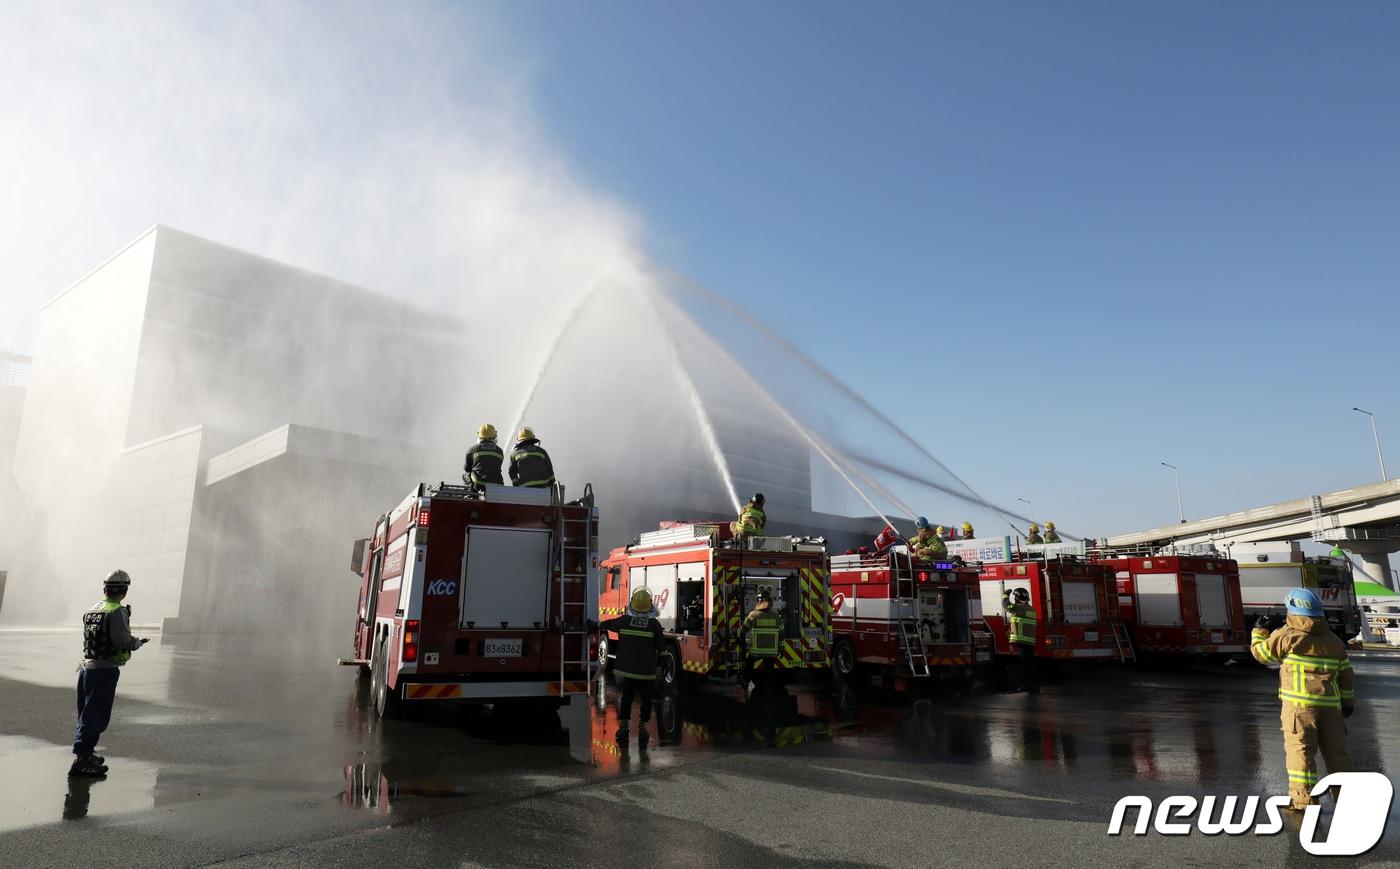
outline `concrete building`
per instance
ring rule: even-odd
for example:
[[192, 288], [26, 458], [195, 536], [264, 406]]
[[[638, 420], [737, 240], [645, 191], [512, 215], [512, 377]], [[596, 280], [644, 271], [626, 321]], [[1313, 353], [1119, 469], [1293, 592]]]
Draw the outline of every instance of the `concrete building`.
[[[348, 624], [355, 597], [348, 567], [350, 543], [422, 480], [456, 479], [465, 442], [489, 408], [505, 407], [519, 387], [507, 374], [526, 365], [510, 333], [485, 320], [477, 327], [355, 286], [157, 225], [48, 303], [42, 311], [35, 358], [14, 440], [12, 509], [20, 502], [35, 524], [24, 551], [10, 558], [9, 590], [0, 619], [10, 623], [69, 622], [98, 596], [101, 577], [118, 565], [133, 574], [133, 621], [174, 629], [216, 626], [236, 630], [280, 616], [294, 618], [314, 634]], [[656, 420], [666, 435], [634, 431], [646, 408], [622, 403], [622, 425], [611, 417], [617, 380], [637, 364], [630, 345], [593, 368], [583, 401], [568, 369], [542, 407], [566, 483], [592, 479], [603, 500], [605, 546], [620, 543], [665, 518], [730, 518], [732, 506], [692, 418]], [[741, 496], [764, 491], [776, 532], [837, 534], [838, 549], [869, 539], [879, 523], [813, 513], [810, 457], [805, 443], [775, 423], [720, 400], [710, 411], [716, 434]], [[0, 436], [15, 416], [0, 402]], [[482, 391], [495, 379], [505, 384], [488, 400]]]

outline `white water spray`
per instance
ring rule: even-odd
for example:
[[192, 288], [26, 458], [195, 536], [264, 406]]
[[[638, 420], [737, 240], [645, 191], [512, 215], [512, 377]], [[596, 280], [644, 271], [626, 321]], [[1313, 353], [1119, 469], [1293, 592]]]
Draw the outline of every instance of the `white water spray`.
[[845, 382], [784, 338], [758, 318], [730, 299], [689, 278], [669, 270], [663, 270], [663, 277], [685, 287], [729, 311], [785, 351], [800, 364], [835, 388], [845, 396], [856, 403], [947, 474], [965, 489], [967, 494], [933, 484], [935, 488], [953, 497], [985, 507], [1006, 518], [1026, 519], [982, 497], [968, 484], [906, 431]]
[[540, 384], [553, 362], [571, 326], [598, 292], [601, 285], [599, 281], [576, 301], [562, 320], [540, 364], [537, 368], [507, 434], [512, 440], [516, 438]]
[[666, 326], [664, 320], [653, 299], [648, 296], [654, 314], [665, 339], [662, 343], [671, 364], [694, 412], [703, 439], [732, 503], [736, 515], [742, 510], [742, 504], [735, 488], [730, 470], [712, 423], [694, 383], [676, 351], [674, 336]]

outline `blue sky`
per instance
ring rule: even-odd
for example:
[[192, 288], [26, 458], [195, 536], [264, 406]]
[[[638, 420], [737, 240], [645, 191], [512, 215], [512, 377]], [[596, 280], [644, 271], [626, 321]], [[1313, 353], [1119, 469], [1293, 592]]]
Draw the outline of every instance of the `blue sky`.
[[1039, 513], [1088, 535], [1174, 522], [1177, 506], [1165, 460], [1180, 465], [1188, 518], [1364, 483], [1379, 476], [1367, 420], [1349, 409], [1356, 403], [1377, 413], [1400, 470], [1400, 407], [1391, 339], [1400, 304], [1400, 8], [1392, 4], [1311, 5], [1247, 3], [723, 4], [566, 3], [502, 8], [510, 32], [533, 56], [539, 119], [583, 177], [643, 214], [655, 257], [742, 301], [871, 397], [994, 501], [1029, 497]]

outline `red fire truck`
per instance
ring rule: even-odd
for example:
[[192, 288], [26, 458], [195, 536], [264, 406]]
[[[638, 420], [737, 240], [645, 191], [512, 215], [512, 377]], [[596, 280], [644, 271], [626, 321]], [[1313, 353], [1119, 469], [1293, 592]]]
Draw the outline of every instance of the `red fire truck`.
[[1037, 657], [1083, 660], [1112, 658], [1127, 662], [1134, 659], [1130, 638], [1119, 614], [1114, 572], [1109, 566], [1070, 557], [1057, 556], [1040, 558], [1038, 553], [1025, 552], [1008, 562], [982, 564], [980, 577], [981, 607], [983, 618], [994, 639], [997, 655], [1011, 655], [1007, 621], [1002, 601], [1003, 592], [1017, 588], [1026, 588], [1037, 615]]
[[[777, 666], [786, 673], [823, 670], [829, 663], [830, 625], [825, 541], [820, 538], [784, 537], [754, 537], [740, 547], [731, 538], [727, 524], [664, 522], [658, 530], [641, 534], [634, 544], [614, 549], [602, 565], [598, 605], [601, 620], [624, 613], [633, 590], [646, 587], [652, 594], [667, 641], [660, 663], [660, 676], [667, 687], [680, 683], [683, 673], [699, 678], [738, 677], [742, 665], [741, 622], [753, 608], [762, 589], [769, 589], [784, 626]], [[597, 651], [599, 664], [610, 669], [616, 634], [602, 634]]]
[[977, 664], [992, 661], [993, 638], [980, 621], [972, 618], [972, 606], [979, 596], [979, 570], [950, 562], [925, 562], [912, 557], [905, 545], [895, 545], [878, 552], [831, 556], [833, 669], [840, 678], [852, 677], [858, 668], [872, 669], [875, 682], [908, 688], [909, 680], [941, 676], [963, 675]]
[[354, 635], [355, 656], [340, 663], [359, 666], [373, 681], [374, 704], [379, 716], [396, 717], [408, 706], [431, 700], [517, 701], [558, 708], [566, 696], [588, 691], [591, 661], [588, 645], [586, 583], [596, 562], [597, 516], [590, 485], [580, 500], [564, 501], [564, 487], [523, 488], [489, 485], [479, 488], [443, 484], [422, 484], [375, 524], [371, 537], [356, 541], [351, 567], [360, 577], [360, 596]]
[[1129, 629], [1137, 652], [1146, 656], [1167, 656], [1240, 654], [1246, 651], [1248, 636], [1241, 596], [1239, 571], [1235, 561], [1226, 558], [1179, 555], [1124, 555], [1096, 559], [1115, 571], [1119, 610]]

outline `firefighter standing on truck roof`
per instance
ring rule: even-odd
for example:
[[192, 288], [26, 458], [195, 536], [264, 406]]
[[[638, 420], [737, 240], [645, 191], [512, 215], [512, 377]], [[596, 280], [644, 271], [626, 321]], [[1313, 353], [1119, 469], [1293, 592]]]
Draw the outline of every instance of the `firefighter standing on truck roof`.
[[634, 696], [640, 695], [638, 751], [646, 752], [649, 738], [648, 725], [651, 716], [658, 658], [664, 646], [662, 627], [657, 619], [650, 591], [639, 587], [632, 593], [627, 614], [602, 622], [598, 627], [605, 631], [614, 631], [619, 635], [618, 651], [613, 673], [623, 683], [619, 711], [619, 725], [615, 739], [622, 753], [628, 753], [630, 721]]
[[1260, 663], [1280, 665], [1281, 716], [1291, 808], [1297, 811], [1317, 802], [1310, 793], [1319, 779], [1315, 757], [1320, 749], [1329, 773], [1353, 770], [1344, 721], [1355, 709], [1355, 677], [1343, 643], [1331, 630], [1325, 618], [1322, 602], [1312, 590], [1301, 588], [1289, 592], [1285, 600], [1287, 610], [1286, 625], [1270, 633], [1265, 626], [1267, 620], [1261, 616], [1252, 631], [1251, 653]]
[[745, 655], [742, 682], [745, 687], [752, 681], [758, 686], [755, 690], [771, 687], [771, 681], [776, 673], [781, 637], [782, 619], [774, 610], [771, 589], [764, 587], [759, 590], [755, 608], [747, 614], [741, 627], [740, 635], [745, 643]]
[[517, 487], [550, 487], [554, 482], [554, 470], [549, 455], [540, 445], [532, 428], [522, 427], [510, 459], [509, 474], [513, 485]]
[[1008, 624], [1008, 637], [1011, 648], [1019, 656], [1021, 683], [1018, 690], [1024, 690], [1034, 693], [1039, 693], [1036, 653], [1037, 613], [1030, 603], [1030, 595], [1024, 587], [1004, 591], [1002, 601]]
[[503, 485], [502, 468], [505, 456], [496, 441], [497, 432], [494, 426], [488, 423], [480, 426], [478, 431], [479, 441], [466, 452], [464, 462], [463, 481], [469, 485], [480, 486], [484, 484]]
[[972, 539], [975, 535], [973, 525], [969, 522], [966, 521], [962, 523], [961, 530], [961, 539]]
[[730, 530], [735, 540], [741, 545], [751, 537], [762, 536], [766, 526], [766, 515], [764, 511], [765, 499], [763, 493], [755, 493], [739, 513], [737, 520], [730, 524]]
[[1040, 534], [1040, 528], [1036, 523], [1032, 522], [1028, 527], [1027, 544], [1041, 544], [1043, 541]]
[[70, 776], [97, 778], [105, 777], [108, 770], [103, 757], [94, 753], [98, 740], [109, 724], [121, 667], [129, 660], [131, 653], [149, 640], [135, 638], [130, 635], [130, 607], [121, 603], [129, 590], [131, 579], [125, 571], [118, 569], [109, 574], [103, 584], [104, 599], [83, 615], [83, 642], [84, 658], [78, 671], [77, 692], [77, 722], [73, 751], [76, 757], [69, 771]]
[[1047, 521], [1045, 524], [1044, 542], [1048, 544], [1060, 543], [1061, 539], [1055, 530], [1055, 523], [1052, 521]]

